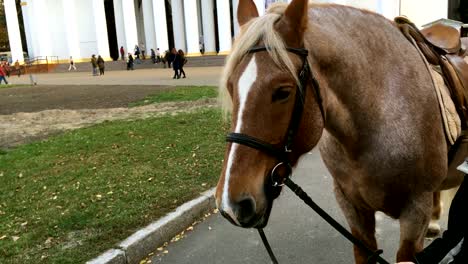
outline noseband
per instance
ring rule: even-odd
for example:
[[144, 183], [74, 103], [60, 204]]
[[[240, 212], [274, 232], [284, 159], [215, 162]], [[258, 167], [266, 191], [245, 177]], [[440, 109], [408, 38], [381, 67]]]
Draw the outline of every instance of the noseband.
[[[316, 98], [318, 104], [323, 118], [325, 117], [322, 104], [322, 100], [318, 83], [310, 69], [307, 58], [308, 54], [308, 50], [303, 48], [295, 48], [287, 47], [286, 50], [301, 57], [302, 61], [302, 67], [298, 75], [299, 83], [296, 87], [296, 93], [294, 107], [284, 142], [282, 147], [279, 147], [254, 137], [245, 134], [232, 132], [227, 135], [226, 140], [228, 142], [239, 144], [262, 151], [278, 159], [279, 161], [271, 170], [270, 177], [267, 188], [272, 187], [276, 188], [283, 185], [285, 177], [282, 178], [275, 172], [284, 165], [288, 172], [287, 178], [291, 172], [292, 166], [290, 159], [290, 155], [292, 151], [293, 140], [298, 130], [304, 108], [306, 87], [309, 79], [311, 80], [314, 90]], [[248, 53], [256, 53], [270, 50], [270, 47], [260, 46], [249, 49]]]

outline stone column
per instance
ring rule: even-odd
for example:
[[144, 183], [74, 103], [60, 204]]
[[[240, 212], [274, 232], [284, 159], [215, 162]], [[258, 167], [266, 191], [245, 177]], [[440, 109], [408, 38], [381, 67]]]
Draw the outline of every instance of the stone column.
[[36, 36], [37, 46], [36, 52], [35, 56], [52, 56], [51, 51], [51, 42], [48, 19], [47, 5], [45, 0], [34, 0], [28, 2], [28, 4], [32, 3], [34, 4], [28, 8], [32, 8], [32, 22], [34, 28], [32, 34]]
[[259, 16], [262, 16], [265, 12], [265, 0], [254, 0], [255, 4], [256, 5]]
[[27, 45], [28, 55], [30, 58], [34, 57], [36, 53], [34, 48], [37, 46], [33, 43], [35, 43], [35, 39], [32, 33], [34, 31], [32, 23], [32, 12], [31, 5], [32, 5], [31, 1], [23, 1], [24, 3], [21, 7], [23, 15], [23, 19], [24, 27], [26, 38]]
[[186, 32], [186, 36], [187, 50], [185, 50], [187, 56], [200, 56], [201, 54], [199, 50], [199, 33], [198, 12], [197, 1], [193, 0], [184, 0], [184, 16]]
[[101, 55], [102, 59], [110, 60], [109, 45], [108, 40], [108, 36], [106, 20], [105, 9], [104, 4], [104, 0], [93, 0], [93, 6], [92, 4], [94, 19], [96, 33], [97, 55]]
[[216, 55], [215, 29], [214, 12], [213, 14], [214, 8], [213, 0], [202, 0], [202, 15], [203, 31], [204, 45], [205, 51], [204, 55]]
[[156, 38], [156, 48], [159, 48], [160, 50], [161, 55], [167, 50], [169, 49], [167, 28], [166, 15], [165, 1], [163, 0], [152, 0], [153, 2], [154, 30], [155, 28]]
[[175, 48], [177, 49], [181, 49], [185, 51], [187, 50], [186, 47], [185, 31], [184, 22], [184, 16], [183, 5], [182, 0], [172, 0], [172, 16], [173, 26], [174, 36]]
[[117, 39], [118, 46], [119, 52], [119, 59], [121, 59], [120, 54], [120, 47], [124, 47], [125, 51], [125, 56], [127, 56], [127, 52], [125, 32], [125, 28], [123, 16], [122, 1], [123, 0], [113, 0], [114, 9], [115, 23]]
[[76, 15], [75, 0], [62, 0], [63, 11], [64, 15], [64, 23], [66, 31], [65, 33], [67, 41], [68, 51], [68, 55], [76, 59], [80, 58], [80, 53], [79, 40], [77, 22], [78, 21]]
[[125, 44], [124, 48], [126, 52], [133, 54], [134, 52], [135, 45], [138, 45], [138, 39], [136, 21], [135, 11], [134, 0], [122, 0], [123, 19], [124, 23], [125, 39]]
[[219, 43], [219, 55], [227, 55], [230, 50], [232, 45], [231, 26], [230, 11], [229, 0], [216, 0], [217, 6], [218, 33]]
[[151, 0], [143, 0], [142, 2], [143, 14], [144, 25], [145, 39], [145, 44], [147, 57], [151, 56], [151, 49], [157, 50], [156, 49], [156, 40], [155, 27], [154, 29], [155, 24], [153, 16], [153, 1]]
[[13, 64], [18, 60], [21, 64], [24, 60], [23, 51], [22, 47], [22, 43], [20, 33], [19, 25], [15, 0], [4, 0], [4, 9], [6, 18], [8, 34], [9, 41], [11, 54]]
[[239, 0], [232, 0], [233, 12], [233, 20], [232, 18], [234, 25], [234, 36], [236, 37], [238, 34], [240, 30], [240, 26], [237, 18], [237, 14], [239, 2]]

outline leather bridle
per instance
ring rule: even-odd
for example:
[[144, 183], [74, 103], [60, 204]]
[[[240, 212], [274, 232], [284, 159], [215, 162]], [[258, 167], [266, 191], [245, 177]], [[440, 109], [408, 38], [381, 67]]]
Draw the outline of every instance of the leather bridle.
[[[293, 141], [299, 127], [304, 108], [306, 88], [309, 80], [310, 80], [315, 93], [315, 96], [321, 112], [323, 120], [325, 117], [324, 110], [322, 104], [322, 100], [318, 83], [311, 70], [307, 59], [308, 55], [308, 50], [303, 48], [296, 48], [286, 47], [287, 51], [295, 54], [301, 57], [302, 61], [302, 66], [298, 76], [299, 83], [296, 87], [295, 100], [294, 107], [283, 145], [281, 148], [262, 140], [245, 134], [232, 132], [227, 135], [226, 140], [228, 142], [239, 144], [262, 151], [278, 159], [280, 161], [270, 170], [270, 177], [267, 183], [267, 190], [271, 188], [277, 188], [283, 185], [284, 179], [285, 177], [280, 178], [280, 176], [276, 173], [280, 167], [285, 166], [288, 172], [286, 178], [291, 173], [292, 167], [290, 156], [293, 149]], [[257, 46], [249, 49], [248, 53], [253, 53], [269, 51], [270, 47], [261, 46]], [[273, 193], [278, 193], [277, 191], [273, 191]]]
[[[262, 151], [280, 160], [270, 171], [270, 176], [265, 185], [265, 192], [268, 199], [273, 200], [280, 194], [281, 186], [285, 185], [290, 188], [293, 192], [347, 239], [361, 249], [365, 251], [368, 257], [367, 263], [377, 262], [383, 264], [390, 264], [379, 255], [384, 252], [380, 250], [373, 251], [365, 244], [354, 236], [345, 228], [322, 209], [296, 184], [289, 177], [292, 171], [292, 167], [290, 155], [292, 153], [293, 141], [299, 127], [304, 108], [306, 87], [310, 79], [316, 99], [320, 109], [323, 122], [325, 122], [325, 114], [319, 85], [308, 63], [308, 50], [301, 48], [296, 48], [286, 47], [286, 51], [299, 55], [302, 60], [302, 67], [299, 73], [299, 85], [297, 85], [294, 107], [284, 142], [283, 147], [281, 148], [257, 138], [245, 134], [232, 132], [227, 135], [226, 140], [227, 142], [240, 144], [255, 149]], [[263, 227], [258, 227], [258, 231], [271, 259], [274, 264], [278, 263], [263, 231]], [[248, 52], [253, 53], [265, 51], [269, 51], [270, 47], [261, 46], [251, 48]], [[285, 166], [288, 172], [282, 177], [276, 173], [280, 166]]]

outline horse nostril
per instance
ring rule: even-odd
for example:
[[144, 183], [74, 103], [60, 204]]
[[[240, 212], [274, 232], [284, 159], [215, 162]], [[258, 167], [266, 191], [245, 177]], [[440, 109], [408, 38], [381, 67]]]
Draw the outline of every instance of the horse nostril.
[[239, 223], [244, 224], [248, 224], [253, 218], [255, 216], [256, 210], [255, 202], [253, 198], [249, 196], [239, 201], [235, 207], [234, 210], [237, 216]]

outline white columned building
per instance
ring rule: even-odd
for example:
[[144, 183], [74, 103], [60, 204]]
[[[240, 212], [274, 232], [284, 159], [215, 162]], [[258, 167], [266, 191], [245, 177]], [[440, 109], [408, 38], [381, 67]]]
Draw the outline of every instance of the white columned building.
[[134, 54], [135, 45], [138, 45], [138, 39], [136, 21], [134, 1], [132, 0], [121, 0], [122, 2], [123, 19], [125, 39], [125, 43], [124, 48], [127, 53]]
[[205, 50], [204, 55], [216, 55], [216, 48], [215, 29], [214, 12], [213, 14], [214, 7], [213, 0], [202, 0], [202, 14], [203, 34], [204, 46]]
[[153, 1], [153, 5], [154, 25], [156, 37], [156, 48], [160, 49], [162, 55], [164, 51], [169, 50], [169, 45], [167, 28], [166, 15], [165, 1], [163, 0], [151, 0]]
[[24, 60], [23, 52], [22, 48], [22, 44], [19, 25], [16, 6], [15, 0], [4, 0], [4, 8], [6, 17], [8, 36], [10, 45], [10, 49], [13, 63], [17, 61], [17, 60], [22, 63]]
[[[223, 55], [230, 53], [233, 37], [238, 34], [237, 10], [240, 0], [141, 0], [142, 6], [136, 11], [138, 0], [22, 0], [21, 4], [28, 56], [32, 58], [37, 57], [53, 57], [50, 61], [67, 62], [71, 55], [77, 61], [88, 61], [91, 54], [98, 54], [107, 59], [116, 53], [116, 48], [124, 47], [126, 53], [134, 53], [134, 46], [145, 42], [148, 55], [151, 48], [159, 48], [161, 53], [171, 48], [169, 43], [178, 49], [184, 50], [189, 57], [199, 55], [199, 41], [203, 41], [206, 55], [216, 54]], [[363, 8], [379, 13], [390, 19], [398, 15], [406, 15], [418, 26], [443, 18], [448, 18], [448, 0], [313, 0], [317, 2], [333, 2]], [[23, 51], [15, 0], [3, 0], [12, 57], [13, 61], [22, 61]], [[261, 16], [265, 13], [265, 6], [274, 2], [288, 2], [292, 0], [253, 0]], [[172, 21], [168, 21], [170, 15], [166, 9], [169, 4], [172, 11]], [[115, 19], [115, 25], [107, 26], [113, 15]], [[118, 43], [108, 43], [116, 40], [110, 37], [115, 33]], [[109, 13], [113, 5], [114, 14]], [[420, 12], [423, 5], [425, 12]]]
[[218, 33], [219, 45], [219, 53], [217, 54], [224, 55], [229, 54], [232, 45], [231, 26], [231, 22], [230, 9], [229, 0], [216, 0], [217, 6]]
[[185, 51], [187, 56], [200, 56], [201, 54], [199, 50], [199, 33], [198, 12], [197, 1], [193, 0], [184, 0], [184, 10], [186, 38], [186, 44], [187, 49]]
[[76, 16], [77, 12], [74, 0], [62, 0], [62, 4], [64, 17], [65, 21], [64, 22], [66, 39], [67, 41], [67, 46], [69, 55], [75, 59], [81, 57], [79, 43], [80, 43], [78, 34], [77, 21], [78, 21]]
[[[176, 50], [181, 49], [185, 51], [187, 50], [186, 45], [185, 33], [184, 18], [183, 4], [182, 0], [173, 0], [171, 1], [172, 5], [172, 17], [173, 27], [174, 39], [174, 43]], [[196, 0], [191, 0], [194, 1]]]
[[153, 14], [153, 0], [142, 0], [143, 16], [144, 23], [145, 41], [146, 53], [149, 57], [151, 54], [151, 49], [157, 50], [156, 49], [156, 41], [155, 26]]

